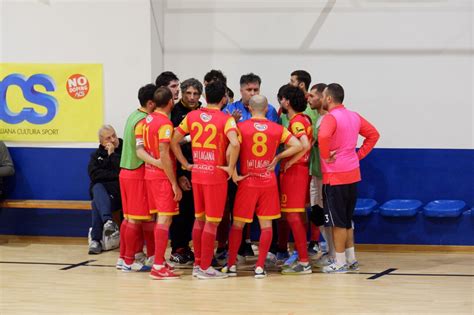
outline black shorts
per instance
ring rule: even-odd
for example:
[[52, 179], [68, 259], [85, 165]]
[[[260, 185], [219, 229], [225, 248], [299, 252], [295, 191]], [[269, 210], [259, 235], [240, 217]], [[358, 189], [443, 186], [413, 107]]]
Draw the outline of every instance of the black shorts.
[[357, 187], [355, 182], [351, 184], [337, 185], [332, 186], [330, 185], [323, 185], [323, 200], [325, 220], [325, 226], [352, 229], [352, 219], [357, 199]]
[[323, 208], [322, 208], [318, 205], [314, 205], [311, 210], [310, 217], [311, 222], [315, 225], [318, 226], [323, 226], [325, 223], [325, 217]]

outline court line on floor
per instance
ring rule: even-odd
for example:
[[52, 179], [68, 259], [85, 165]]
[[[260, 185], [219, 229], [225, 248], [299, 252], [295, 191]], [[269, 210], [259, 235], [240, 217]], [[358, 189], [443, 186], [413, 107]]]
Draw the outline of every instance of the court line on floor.
[[[392, 272], [399, 269], [394, 268], [390, 268], [386, 270], [381, 272], [349, 272], [346, 274], [355, 275], [370, 275], [372, 276], [366, 279], [373, 280], [381, 278], [383, 276], [421, 276], [444, 277], [474, 277], [474, 274], [434, 274], [412, 273], [402, 273]], [[0, 264], [13, 264], [36, 265], [44, 265], [67, 266], [59, 270], [68, 270], [79, 267], [104, 267], [115, 268], [115, 265], [95, 264], [88, 264], [98, 260], [88, 260], [76, 264], [70, 263], [60, 263], [38, 262], [27, 262], [5, 261], [0, 261]], [[239, 270], [240, 272], [247, 273], [253, 272], [253, 268], [248, 270]], [[321, 271], [313, 271], [313, 273], [324, 273]], [[278, 271], [270, 269], [269, 271], [273, 274], [273, 271], [278, 272]], [[191, 270], [191, 268], [178, 268], [181, 269]]]

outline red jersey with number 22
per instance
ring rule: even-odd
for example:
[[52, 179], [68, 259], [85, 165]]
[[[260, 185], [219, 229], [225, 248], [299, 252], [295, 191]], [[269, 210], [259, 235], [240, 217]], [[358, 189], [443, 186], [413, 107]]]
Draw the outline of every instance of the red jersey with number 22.
[[186, 116], [176, 130], [184, 135], [189, 133], [191, 137], [191, 141], [193, 157], [192, 180], [193, 183], [210, 185], [227, 183], [228, 176], [226, 172], [216, 167], [227, 165], [226, 156], [226, 152], [229, 142], [226, 134], [233, 130], [237, 131], [236, 123], [233, 117], [220, 111], [219, 109], [207, 107], [192, 111]]

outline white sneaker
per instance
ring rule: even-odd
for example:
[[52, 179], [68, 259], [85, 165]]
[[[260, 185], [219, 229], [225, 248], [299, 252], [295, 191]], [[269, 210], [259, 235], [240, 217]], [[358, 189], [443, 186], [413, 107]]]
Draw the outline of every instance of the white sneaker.
[[153, 266], [154, 262], [154, 260], [155, 256], [151, 256], [147, 258], [144, 265], [151, 267]]
[[324, 273], [347, 273], [348, 271], [347, 265], [340, 266], [335, 263], [333, 263], [329, 265], [324, 267], [322, 270]]
[[223, 279], [228, 277], [228, 275], [217, 270], [211, 266], [205, 270], [199, 269], [197, 276], [198, 279], [206, 280], [215, 279]]
[[329, 257], [329, 255], [323, 255], [323, 256], [314, 262], [314, 265], [320, 268], [323, 267], [330, 265], [330, 264], [334, 263], [334, 260]]
[[192, 275], [193, 277], [197, 277], [197, 276], [199, 272], [200, 267], [196, 265], [194, 267], [193, 265]]
[[123, 266], [125, 263], [123, 259], [119, 257], [116, 264], [116, 269], [118, 270], [122, 270]]
[[145, 265], [139, 262], [135, 261], [132, 265], [128, 265], [125, 263], [123, 264], [122, 269], [123, 272], [149, 272], [151, 271], [151, 267]]
[[91, 238], [92, 227], [89, 227], [88, 234], [88, 246], [89, 246], [91, 245], [92, 237]]
[[265, 271], [262, 267], [256, 267], [254, 271], [254, 278], [259, 279], [265, 278], [267, 275]]
[[147, 258], [144, 252], [140, 252], [135, 254], [135, 261], [139, 262], [143, 264], [145, 264]]
[[114, 233], [109, 235], [105, 235], [105, 233], [103, 233], [103, 239], [101, 240], [102, 248], [107, 251], [108, 250], [112, 250], [118, 248], [120, 245], [120, 236], [119, 231], [115, 231]]

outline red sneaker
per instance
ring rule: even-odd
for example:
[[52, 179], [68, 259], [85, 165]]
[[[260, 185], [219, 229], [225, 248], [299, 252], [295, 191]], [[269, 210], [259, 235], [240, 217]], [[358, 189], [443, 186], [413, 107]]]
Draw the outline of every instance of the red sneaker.
[[167, 266], [164, 266], [160, 269], [159, 270], [154, 267], [152, 269], [150, 275], [151, 278], [157, 280], [169, 280], [178, 279], [181, 277], [175, 273], [174, 272], [174, 271], [168, 269]]

